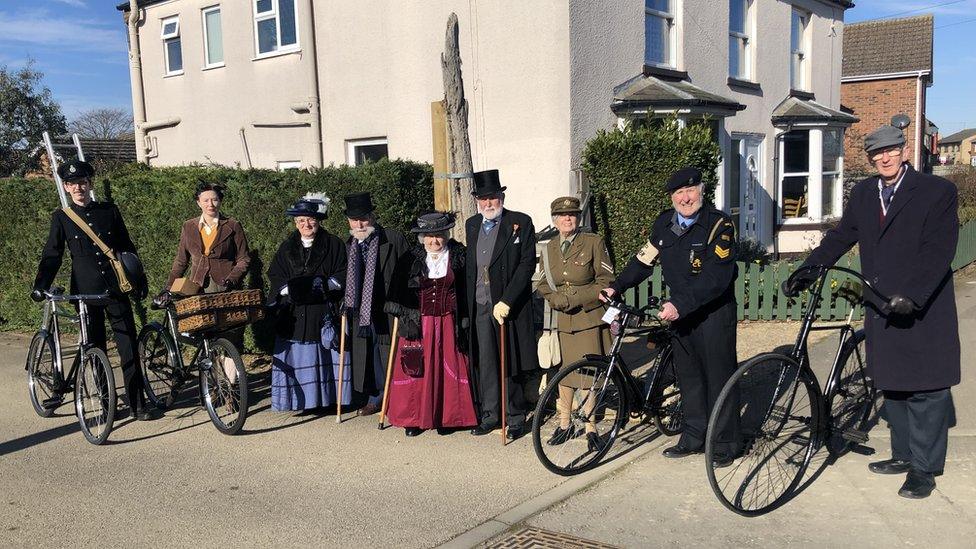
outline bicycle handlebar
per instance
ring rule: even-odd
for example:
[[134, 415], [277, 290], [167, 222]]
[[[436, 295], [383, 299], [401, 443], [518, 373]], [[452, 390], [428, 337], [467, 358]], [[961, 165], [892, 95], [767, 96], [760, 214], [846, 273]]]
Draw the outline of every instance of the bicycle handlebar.
[[800, 273], [804, 273], [815, 270], [817, 271], [816, 280], [826, 276], [829, 271], [836, 271], [845, 273], [858, 279], [864, 286], [868, 288], [885, 302], [891, 301], [890, 297], [886, 296], [882, 293], [868, 280], [860, 273], [851, 269], [837, 266], [817, 265], [803, 266], [797, 269], [789, 276], [788, 280], [792, 282]]
[[649, 316], [654, 310], [658, 309], [662, 301], [658, 296], [650, 296], [648, 304], [643, 307], [638, 308], [627, 305], [615, 296], [610, 296], [603, 291], [599, 293], [605, 298], [604, 305], [606, 308], [612, 307], [617, 309], [624, 313], [640, 316]]
[[110, 293], [96, 294], [87, 294], [65, 295], [62, 288], [54, 288], [53, 291], [43, 291], [43, 293], [47, 299], [53, 302], [77, 301], [82, 302], [100, 301], [110, 298]]

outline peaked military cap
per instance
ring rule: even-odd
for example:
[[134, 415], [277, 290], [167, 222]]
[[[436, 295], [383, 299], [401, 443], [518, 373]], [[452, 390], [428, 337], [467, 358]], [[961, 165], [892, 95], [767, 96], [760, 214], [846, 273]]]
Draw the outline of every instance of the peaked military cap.
[[82, 160], [74, 159], [59, 166], [57, 172], [62, 181], [65, 182], [94, 177], [95, 171], [91, 164]]
[[666, 189], [669, 194], [681, 188], [698, 185], [702, 182], [702, 174], [700, 170], [694, 167], [685, 167], [675, 172], [666, 182]]
[[554, 200], [551, 204], [551, 215], [564, 214], [577, 214], [581, 213], [580, 202], [579, 198], [567, 196], [568, 197], [561, 197]]

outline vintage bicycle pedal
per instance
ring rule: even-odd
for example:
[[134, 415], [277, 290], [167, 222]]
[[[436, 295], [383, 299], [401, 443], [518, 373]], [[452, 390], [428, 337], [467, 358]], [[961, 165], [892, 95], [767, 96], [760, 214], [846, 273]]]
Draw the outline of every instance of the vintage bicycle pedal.
[[49, 409], [58, 406], [62, 403], [63, 399], [59, 397], [50, 397], [52, 398], [44, 399], [41, 404], [43, 408]]
[[861, 444], [855, 444], [850, 447], [850, 451], [859, 455], [868, 456], [874, 455], [877, 451], [872, 447]]
[[841, 432], [841, 437], [845, 440], [857, 443], [863, 443], [868, 441], [869, 437], [866, 432], [853, 429], [847, 429]]

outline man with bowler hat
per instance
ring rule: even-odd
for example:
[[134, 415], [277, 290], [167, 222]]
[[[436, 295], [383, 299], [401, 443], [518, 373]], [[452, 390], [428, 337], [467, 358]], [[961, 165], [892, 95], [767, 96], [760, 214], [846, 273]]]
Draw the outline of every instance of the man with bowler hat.
[[[709, 416], [720, 392], [736, 369], [736, 332], [737, 310], [733, 286], [737, 273], [735, 260], [737, 245], [736, 231], [729, 216], [709, 205], [703, 205], [704, 185], [701, 172], [692, 166], [676, 171], [665, 184], [674, 206], [659, 215], [651, 228], [649, 240], [605, 293], [612, 296], [637, 285], [651, 274], [656, 263], [660, 263], [670, 295], [658, 315], [660, 319], [672, 322], [676, 335], [673, 350], [675, 369], [681, 393], [684, 428], [678, 442], [662, 452], [666, 458], [683, 458], [703, 451]], [[740, 451], [739, 417], [730, 413], [719, 420], [716, 450], [713, 460], [716, 467], [729, 466]], [[729, 411], [738, 410], [738, 406], [729, 406]]]
[[[160, 412], [145, 401], [142, 373], [135, 359], [134, 347], [137, 334], [129, 298], [119, 290], [119, 284], [109, 260], [95, 243], [61, 208], [53, 212], [48, 239], [42, 252], [31, 296], [33, 300], [39, 302], [45, 298], [43, 292], [51, 287], [62, 263], [65, 246], [72, 257], [70, 290], [72, 294], [110, 294], [109, 304], [88, 304], [89, 323], [88, 332], [90, 342], [101, 349], [106, 349], [105, 317], [110, 322], [122, 368], [126, 399], [132, 416], [137, 420], [150, 420], [160, 417]], [[90, 194], [94, 170], [88, 162], [73, 160], [60, 166], [57, 170], [70, 201], [68, 207], [81, 218], [108, 247], [117, 252], [137, 253], [120, 213], [115, 204], [93, 201]]]
[[[940, 177], [919, 173], [906, 160], [910, 153], [901, 129], [886, 124], [865, 137], [864, 146], [868, 160], [879, 174], [860, 181], [853, 189], [839, 225], [828, 232], [803, 265], [832, 265], [855, 244], [859, 246], [862, 273], [880, 293], [891, 298], [886, 302], [868, 289], [863, 293], [866, 301], [865, 336], [867, 355], [867, 372], [884, 396], [882, 414], [891, 428], [891, 459], [871, 463], [868, 468], [876, 474], [907, 474], [898, 495], [915, 499], [927, 497], [935, 487], [935, 476], [942, 474], [945, 465], [949, 428], [954, 421], [954, 408], [950, 388], [960, 382], [960, 341], [951, 267], [958, 239], [958, 201], [956, 185]], [[783, 283], [784, 294], [794, 296], [812, 284], [812, 272], [803, 277], [797, 276]]]
[[505, 329], [507, 382], [506, 391], [508, 439], [514, 440], [526, 433], [525, 421], [528, 405], [523, 395], [522, 384], [539, 368], [531, 299], [531, 281], [536, 261], [536, 237], [531, 218], [526, 214], [504, 209], [505, 189], [500, 183], [498, 169], [473, 173], [474, 191], [479, 213], [465, 221], [467, 256], [466, 263], [468, 304], [474, 323], [471, 338], [470, 354], [476, 365], [477, 395], [480, 406], [480, 424], [471, 431], [475, 435], [485, 435], [501, 425], [499, 328]]
[[385, 379], [385, 361], [390, 351], [393, 317], [383, 312], [385, 301], [390, 294], [395, 272], [400, 262], [408, 259], [411, 247], [406, 237], [398, 231], [382, 227], [376, 219], [370, 193], [366, 192], [346, 196], [344, 213], [348, 220], [350, 237], [346, 242], [347, 268], [343, 309], [348, 316], [348, 334], [351, 338], [351, 358], [353, 370], [353, 386], [355, 390], [368, 396], [367, 403], [359, 411], [360, 416], [380, 412]]

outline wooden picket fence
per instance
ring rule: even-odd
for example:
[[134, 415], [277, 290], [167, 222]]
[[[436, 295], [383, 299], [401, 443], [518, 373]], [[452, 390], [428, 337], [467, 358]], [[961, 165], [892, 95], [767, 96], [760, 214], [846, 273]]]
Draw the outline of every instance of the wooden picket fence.
[[[779, 261], [765, 265], [739, 262], [735, 287], [739, 320], [800, 320], [809, 296], [807, 292], [795, 299], [787, 299], [780, 290], [780, 285], [800, 263], [793, 261]], [[834, 320], [846, 318], [853, 305], [834, 291], [847, 281], [858, 282], [852, 277], [843, 273], [831, 272], [829, 281], [824, 284], [822, 301], [818, 313], [819, 320]], [[955, 271], [976, 261], [976, 219], [967, 223], [960, 228], [959, 240], [952, 268]], [[631, 305], [646, 304], [649, 296], [667, 296], [660, 269], [655, 269], [652, 277], [625, 294], [625, 301]], [[837, 264], [860, 272], [860, 262], [856, 253], [850, 253], [843, 257]], [[853, 319], [861, 319], [863, 312], [862, 307], [855, 307]]]

